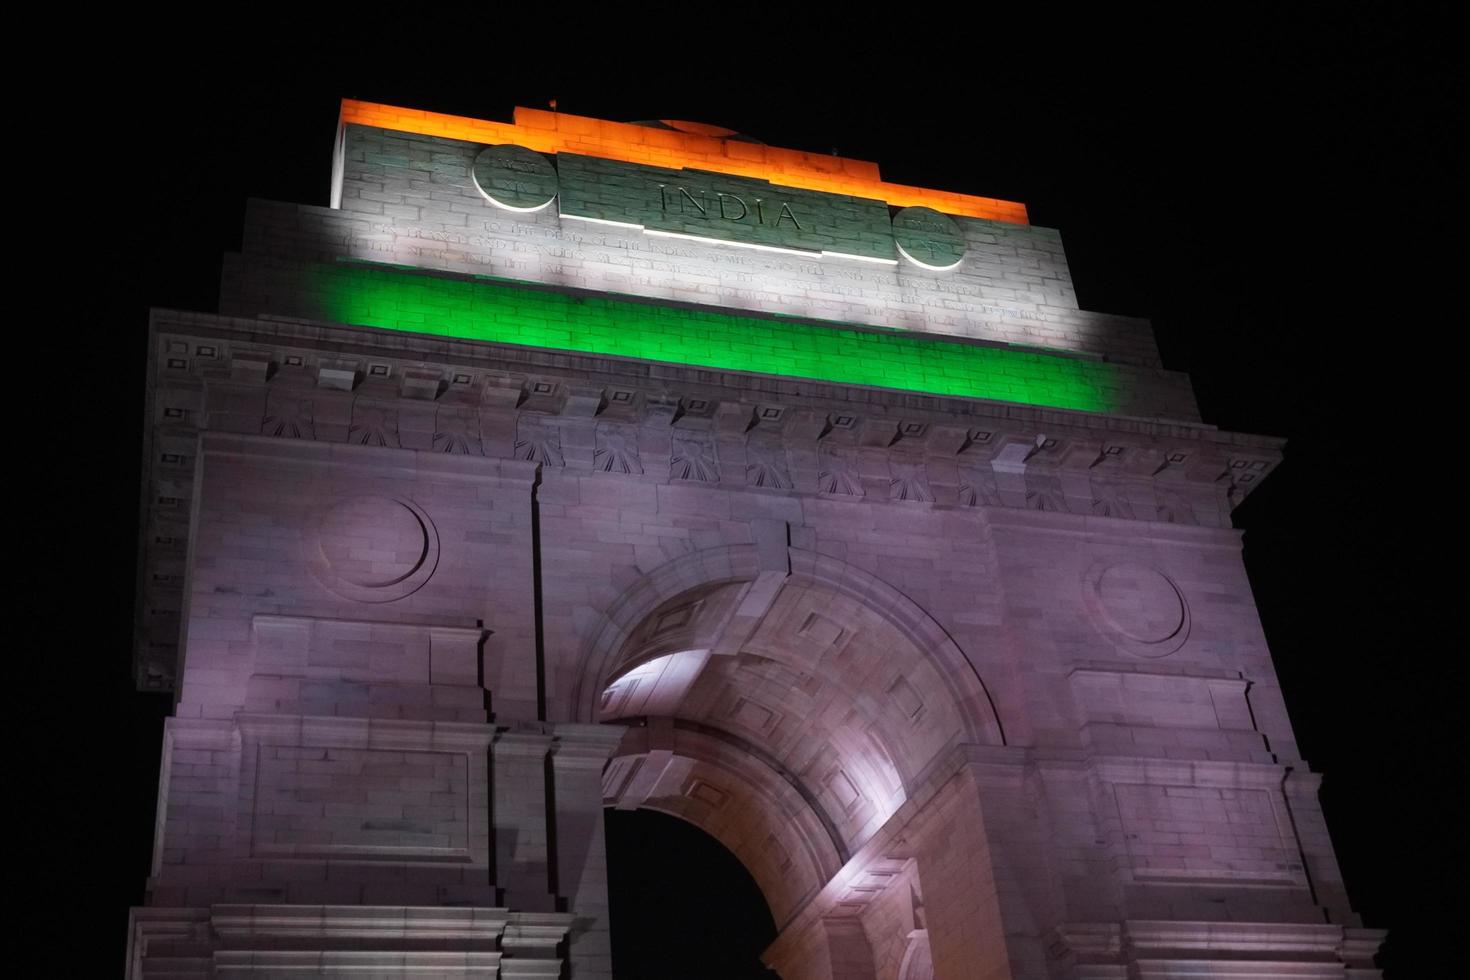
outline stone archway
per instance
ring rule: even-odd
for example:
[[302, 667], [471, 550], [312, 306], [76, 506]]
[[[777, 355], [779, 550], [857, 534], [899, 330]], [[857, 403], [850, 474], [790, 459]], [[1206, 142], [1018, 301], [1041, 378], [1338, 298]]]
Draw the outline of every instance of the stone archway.
[[983, 685], [963, 652], [925, 612], [881, 579], [834, 559], [795, 549], [753, 545], [694, 552], [659, 567], [623, 594], [585, 655], [576, 702], [578, 721], [625, 725], [627, 731], [603, 776], [604, 805], [625, 809], [646, 808], [674, 815], [706, 831], [737, 856], [758, 883], [780, 931], [807, 920], [818, 905], [833, 907], [814, 932], [826, 952], [786, 963], [788, 976], [823, 976], [885, 956], [903, 958], [915, 923], [884, 912], [881, 927], [863, 925], [867, 906], [893, 901], [890, 885], [915, 876], [913, 859], [890, 854], [889, 837], [912, 813], [916, 794], [932, 791], [935, 771], [963, 747], [1004, 744], [1001, 725]]

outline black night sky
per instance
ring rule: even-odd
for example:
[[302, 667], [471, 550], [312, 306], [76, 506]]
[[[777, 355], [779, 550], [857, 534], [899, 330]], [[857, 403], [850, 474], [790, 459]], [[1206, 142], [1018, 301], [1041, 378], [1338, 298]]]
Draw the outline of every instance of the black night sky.
[[[1437, 924], [1465, 825], [1457, 794], [1465, 642], [1448, 638], [1454, 606], [1430, 606], [1431, 540], [1450, 550], [1447, 518], [1457, 503], [1446, 429], [1449, 386], [1433, 369], [1459, 325], [1463, 275], [1446, 267], [1453, 131], [1463, 125], [1462, 71], [1443, 20], [1324, 6], [1309, 15], [1231, 13], [1233, 21], [1077, 24], [1064, 40], [1055, 24], [924, 21], [919, 12], [852, 8], [833, 18], [753, 31], [739, 13], [714, 26], [651, 13], [598, 45], [557, 20], [513, 24], [496, 14], [385, 20], [374, 26], [283, 23], [248, 30], [224, 50], [216, 34], [118, 49], [98, 42], [81, 105], [56, 94], [55, 139], [25, 145], [40, 173], [72, 172], [88, 198], [63, 232], [87, 274], [58, 289], [57, 302], [83, 306], [55, 335], [85, 342], [63, 352], [51, 399], [73, 405], [80, 442], [46, 502], [71, 512], [56, 522], [22, 519], [22, 548], [62, 555], [47, 526], [68, 527], [76, 560], [40, 577], [11, 575], [11, 593], [25, 616], [16, 649], [38, 652], [45, 680], [15, 696], [36, 718], [37, 749], [64, 755], [42, 780], [25, 841], [43, 861], [34, 911], [84, 965], [65, 975], [112, 976], [123, 960], [127, 906], [141, 902], [151, 843], [163, 700], [133, 693], [128, 677], [147, 307], [213, 309], [221, 253], [238, 247], [245, 196], [325, 205], [337, 104], [343, 96], [507, 121], [517, 103], [607, 119], [680, 118], [725, 125], [774, 144], [878, 161], [886, 179], [1026, 202], [1034, 224], [1061, 229], [1083, 308], [1151, 317], [1168, 367], [1190, 371], [1206, 421], [1227, 429], [1287, 436], [1286, 461], [1236, 514], [1261, 612], [1304, 755], [1325, 778], [1323, 802], [1354, 905], [1368, 925], [1392, 930], [1383, 962], [1391, 978], [1446, 976], [1451, 937]], [[613, 828], [615, 890], [644, 897], [614, 907], [615, 927], [642, 936], [636, 906], [664, 915], [695, 908], [745, 922], [737, 887], [682, 884], [729, 855], [695, 853], [677, 832], [654, 823]], [[709, 951], [721, 939], [693, 920], [648, 942]], [[619, 977], [690, 976], [637, 966], [620, 948]], [[42, 184], [35, 196], [76, 192]]]

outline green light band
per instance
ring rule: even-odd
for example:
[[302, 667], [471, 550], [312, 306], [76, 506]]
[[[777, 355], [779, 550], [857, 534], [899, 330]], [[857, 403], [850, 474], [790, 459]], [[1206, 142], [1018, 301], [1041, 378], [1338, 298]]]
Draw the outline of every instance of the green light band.
[[325, 317], [334, 321], [416, 333], [847, 384], [1096, 412], [1117, 411], [1124, 382], [1114, 365], [1054, 355], [963, 343], [906, 333], [881, 333], [795, 321], [657, 305], [613, 297], [571, 295], [486, 279], [450, 279], [383, 266], [317, 264], [308, 268], [308, 293], [321, 298]]

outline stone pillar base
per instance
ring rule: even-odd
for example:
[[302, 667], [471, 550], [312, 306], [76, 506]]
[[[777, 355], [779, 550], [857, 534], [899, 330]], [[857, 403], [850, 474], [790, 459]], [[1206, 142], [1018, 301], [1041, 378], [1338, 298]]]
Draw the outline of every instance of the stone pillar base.
[[130, 980], [166, 975], [173, 980], [315, 976], [431, 976], [440, 977], [559, 976], [562, 962], [556, 951], [572, 922], [571, 914], [514, 912], [501, 908], [374, 906], [218, 905], [207, 908], [139, 908], [132, 910], [126, 976]]
[[1078, 980], [1163, 980], [1182, 977], [1255, 979], [1264, 978], [1349, 978], [1353, 980], [1380, 980], [1382, 972], [1373, 966], [1373, 958], [1386, 936], [1386, 931], [1321, 924], [1159, 921], [1130, 920], [1120, 923], [1077, 923], [1060, 927], [1053, 951], [1072, 963], [1070, 975]]

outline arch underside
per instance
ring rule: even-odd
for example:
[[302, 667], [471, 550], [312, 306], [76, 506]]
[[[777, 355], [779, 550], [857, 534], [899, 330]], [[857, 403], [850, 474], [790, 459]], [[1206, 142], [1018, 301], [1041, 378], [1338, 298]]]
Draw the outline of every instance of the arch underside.
[[630, 726], [604, 777], [604, 805], [653, 809], [684, 819], [711, 834], [741, 860], [762, 890], [780, 929], [897, 813], [932, 763], [960, 742], [999, 742], [999, 727], [977, 675], [943, 631], [894, 589], [829, 559], [789, 550], [789, 570], [761, 568], [757, 556], [732, 548], [720, 556], [690, 555], [631, 590], [589, 661], [598, 698], [585, 706], [595, 720]]

